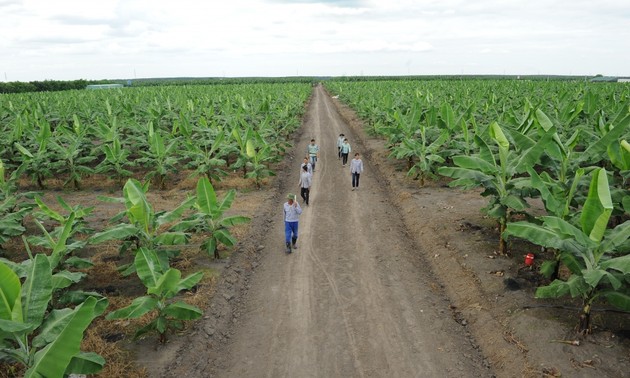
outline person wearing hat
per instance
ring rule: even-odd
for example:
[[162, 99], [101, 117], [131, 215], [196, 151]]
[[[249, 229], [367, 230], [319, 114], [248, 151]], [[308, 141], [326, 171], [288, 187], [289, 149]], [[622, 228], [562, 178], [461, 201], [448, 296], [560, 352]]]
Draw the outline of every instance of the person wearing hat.
[[285, 236], [286, 249], [286, 253], [291, 253], [292, 249], [298, 249], [296, 244], [298, 236], [298, 225], [299, 217], [302, 212], [302, 210], [296, 199], [296, 195], [291, 193], [287, 194], [287, 202], [284, 203]]

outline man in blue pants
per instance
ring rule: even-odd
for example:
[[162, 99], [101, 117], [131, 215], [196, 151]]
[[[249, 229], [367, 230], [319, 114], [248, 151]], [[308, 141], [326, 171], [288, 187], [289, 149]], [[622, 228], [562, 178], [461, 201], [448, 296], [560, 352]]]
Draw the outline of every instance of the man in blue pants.
[[287, 255], [292, 252], [292, 248], [297, 250], [297, 246], [296, 244], [298, 236], [298, 225], [299, 217], [302, 212], [300, 205], [296, 202], [296, 195], [291, 193], [287, 195], [287, 202], [284, 203], [285, 236], [286, 250]]

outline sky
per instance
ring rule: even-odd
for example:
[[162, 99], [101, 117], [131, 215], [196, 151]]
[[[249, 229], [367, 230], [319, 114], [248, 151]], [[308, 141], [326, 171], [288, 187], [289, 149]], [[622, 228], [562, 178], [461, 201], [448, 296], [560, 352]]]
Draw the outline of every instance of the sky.
[[78, 80], [190, 77], [456, 75], [494, 74], [501, 75], [581, 75], [630, 76], [630, 1], [626, 0], [310, 0], [96, 0], [0, 0], [0, 81]]

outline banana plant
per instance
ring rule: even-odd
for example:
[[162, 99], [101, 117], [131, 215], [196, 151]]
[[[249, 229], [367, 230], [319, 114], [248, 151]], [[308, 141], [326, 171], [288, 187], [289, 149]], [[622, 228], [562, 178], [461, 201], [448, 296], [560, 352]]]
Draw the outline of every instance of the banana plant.
[[[111, 220], [119, 223], [110, 228], [95, 234], [89, 239], [89, 243], [96, 244], [110, 240], [123, 240], [120, 250], [122, 254], [128, 250], [135, 252], [142, 247], [157, 251], [163, 268], [168, 267], [168, 259], [178, 253], [167, 247], [188, 243], [188, 235], [184, 232], [167, 230], [166, 225], [180, 221], [184, 212], [192, 206], [194, 198], [187, 199], [182, 204], [172, 211], [155, 211], [147, 199], [148, 183], [144, 185], [134, 179], [128, 179], [123, 188], [123, 198], [100, 198], [106, 201], [124, 204], [125, 209]], [[119, 268], [127, 275], [133, 273], [135, 268], [134, 264], [128, 264]], [[128, 223], [121, 221], [126, 217]]]
[[490, 196], [490, 201], [486, 209], [487, 214], [498, 220], [500, 233], [498, 252], [501, 256], [506, 254], [506, 244], [502, 235], [511, 213], [525, 211], [529, 206], [522, 196], [521, 191], [517, 186], [520, 176], [537, 163], [549, 144], [555, 132], [554, 126], [545, 132], [536, 142], [514, 130], [510, 133], [513, 139], [517, 135], [518, 145], [512, 150], [510, 142], [497, 122], [492, 122], [488, 128], [489, 137], [495, 142], [498, 148], [498, 157], [494, 154], [492, 150], [481, 137], [475, 134], [475, 140], [480, 149], [479, 153], [468, 156], [464, 155], [455, 156], [452, 161], [457, 167], [440, 167], [437, 173], [455, 179], [448, 185], [471, 188], [480, 186], [484, 188], [483, 196]]
[[181, 272], [174, 268], [162, 269], [160, 259], [155, 251], [144, 247], [139, 249], [135, 256], [134, 263], [136, 273], [147, 289], [147, 295], [134, 299], [130, 305], [109, 313], [105, 318], [109, 320], [120, 319], [133, 319], [138, 318], [150, 312], [155, 311], [155, 315], [149, 323], [136, 331], [134, 338], [137, 338], [149, 332], [154, 331], [158, 333], [160, 343], [166, 343], [166, 333], [171, 329], [182, 329], [184, 320], [194, 320], [202, 316], [203, 312], [198, 308], [181, 301], [173, 301], [174, 297], [184, 290], [190, 290], [204, 277], [202, 272], [194, 273], [184, 278], [181, 277]]
[[185, 144], [186, 148], [184, 152], [185, 157], [189, 160], [187, 167], [193, 169], [195, 175], [204, 176], [211, 180], [219, 181], [228, 174], [221, 168], [227, 165], [227, 161], [219, 157], [219, 154], [224, 147], [225, 132], [221, 130], [211, 139], [202, 137], [203, 144], [198, 141], [188, 140]]
[[208, 178], [204, 177], [198, 180], [194, 205], [197, 212], [172, 228], [174, 230], [188, 231], [206, 233], [209, 235], [199, 247], [210, 256], [214, 256], [215, 259], [220, 259], [218, 247], [221, 244], [229, 248], [234, 246], [237, 242], [230, 232], [230, 228], [236, 225], [246, 223], [250, 221], [249, 217], [241, 216], [224, 216], [224, 213], [231, 207], [235, 197], [235, 190], [229, 190], [226, 194], [223, 199], [219, 201], [212, 185]]
[[53, 175], [53, 171], [50, 157], [52, 154], [49, 145], [52, 139], [52, 134], [50, 125], [46, 120], [38, 121], [39, 129], [37, 132], [33, 129], [29, 129], [30, 141], [27, 148], [16, 141], [14, 145], [22, 155], [26, 164], [25, 173], [29, 175], [37, 184], [40, 189], [45, 189], [45, 180]]
[[574, 298], [582, 298], [582, 311], [579, 316], [578, 333], [583, 334], [591, 333], [591, 310], [596, 299], [602, 298], [612, 305], [625, 311], [630, 311], [630, 227], [630, 220], [614, 228], [607, 228], [613, 209], [606, 169], [600, 168], [593, 172], [587, 199], [583, 206], [579, 220], [579, 224], [575, 225], [557, 216], [540, 216], [540, 224], [523, 221], [510, 223], [506, 228], [505, 237], [513, 236], [525, 239], [535, 244], [560, 251], [560, 257], [572, 273], [567, 281], [556, 279], [546, 286], [539, 287], [536, 291], [536, 298], [557, 298], [569, 295]]
[[52, 271], [48, 257], [39, 253], [33, 259], [28, 269], [26, 281], [22, 285], [18, 275], [5, 264], [0, 261], [0, 360], [7, 359], [21, 364], [27, 369], [24, 377], [60, 377], [72, 374], [94, 374], [100, 372], [106, 360], [94, 353], [85, 353], [80, 350], [83, 334], [92, 321], [104, 311], [108, 305], [107, 298], [91, 296], [74, 308], [68, 308], [49, 310], [54, 288]]
[[[84, 269], [94, 265], [89, 259], [71, 256], [73, 252], [85, 247], [87, 242], [76, 237], [79, 234], [90, 234], [94, 231], [87, 226], [86, 218], [92, 213], [95, 207], [85, 207], [78, 205], [72, 207], [64, 201], [62, 197], [57, 196], [57, 201], [64, 210], [67, 211], [67, 216], [61, 213], [52, 209], [38, 196], [34, 198], [40, 210], [33, 212], [34, 222], [42, 232], [43, 236], [38, 236], [32, 235], [26, 238], [30, 244], [40, 246], [51, 250], [51, 261], [52, 269], [56, 270], [58, 266], [63, 266]], [[44, 220], [51, 220], [58, 223], [50, 233], [43, 224]], [[83, 273], [75, 272], [71, 275], [78, 276], [75, 278], [81, 278]]]
[[266, 177], [275, 176], [275, 172], [270, 169], [267, 164], [273, 160], [272, 152], [271, 148], [261, 136], [258, 132], [247, 126], [242, 137], [236, 128], [232, 130], [232, 135], [238, 146], [240, 151], [239, 158], [233, 168], [243, 168], [243, 178], [253, 178], [257, 188], [260, 189], [261, 185], [261, 180]]
[[420, 181], [420, 185], [424, 186], [426, 178], [431, 178], [435, 177], [435, 165], [444, 163], [445, 159], [440, 155], [440, 151], [449, 139], [450, 135], [449, 131], [445, 129], [441, 131], [437, 138], [430, 138], [429, 132], [432, 128], [425, 118], [425, 122], [420, 122], [416, 125], [412, 125], [415, 129], [411, 135], [407, 135], [397, 144], [391, 147], [391, 152], [389, 156], [398, 159], [406, 159], [408, 163], [408, 170], [407, 175], [417, 177]]
[[142, 157], [137, 161], [143, 166], [148, 169], [146, 179], [153, 179], [160, 189], [165, 189], [167, 175], [177, 170], [176, 166], [178, 162], [176, 155], [178, 144], [178, 138], [172, 138], [167, 144], [165, 137], [159, 129], [154, 127], [153, 122], [149, 122], [148, 127], [147, 139], [148, 143], [148, 149], [141, 151]]
[[74, 123], [72, 128], [62, 127], [57, 128], [59, 134], [51, 143], [52, 151], [56, 154], [56, 158], [52, 165], [55, 172], [68, 175], [63, 185], [66, 186], [71, 183], [76, 190], [80, 190], [82, 178], [94, 172], [89, 164], [97, 158], [85, 147], [91, 145], [91, 141], [87, 133], [88, 129], [82, 125], [76, 114], [73, 115]]
[[131, 152], [123, 147], [118, 138], [116, 138], [109, 143], [103, 144], [101, 147], [104, 154], [104, 159], [99, 163], [95, 169], [96, 173], [110, 174], [110, 178], [114, 178], [122, 187], [123, 180], [131, 176], [132, 172], [126, 169], [133, 166], [133, 162], [129, 158]]
[[30, 192], [18, 192], [18, 188], [17, 183], [27, 164], [23, 163], [16, 169], [7, 178], [3, 161], [0, 158], [0, 246], [11, 238], [17, 236], [22, 235], [26, 230], [23, 225], [24, 219], [31, 211], [35, 205], [31, 200], [36, 193]]

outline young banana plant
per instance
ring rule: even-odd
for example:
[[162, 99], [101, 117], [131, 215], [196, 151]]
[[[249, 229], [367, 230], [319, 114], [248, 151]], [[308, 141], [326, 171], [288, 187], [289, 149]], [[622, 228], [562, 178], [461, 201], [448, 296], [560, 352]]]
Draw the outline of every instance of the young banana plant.
[[504, 237], [512, 236], [525, 239], [535, 244], [560, 251], [560, 258], [570, 270], [572, 274], [567, 281], [557, 279], [546, 286], [539, 287], [536, 291], [536, 298], [556, 298], [565, 296], [578, 297], [582, 299], [582, 310], [577, 332], [584, 334], [591, 332], [591, 310], [595, 299], [602, 298], [612, 305], [625, 311], [630, 311], [630, 255], [627, 250], [630, 245], [630, 220], [613, 228], [608, 228], [609, 220], [613, 210], [613, 204], [606, 169], [600, 168], [593, 172], [588, 196], [576, 225], [556, 216], [546, 216], [540, 217], [541, 224], [524, 221], [511, 223], [507, 226]]
[[476, 135], [475, 140], [479, 147], [479, 153], [468, 156], [464, 155], [454, 156], [453, 161], [456, 167], [440, 167], [437, 173], [455, 179], [448, 185], [471, 188], [480, 186], [484, 188], [483, 196], [490, 196], [490, 201], [486, 209], [487, 214], [498, 220], [500, 233], [498, 253], [502, 255], [506, 254], [506, 244], [502, 235], [512, 212], [521, 212], [530, 207], [522, 196], [521, 191], [517, 186], [518, 181], [522, 180], [519, 176], [537, 163], [555, 134], [555, 128], [551, 128], [535, 141], [513, 130], [511, 134], [513, 140], [518, 140], [518, 145], [512, 148], [510, 142], [497, 122], [493, 122], [488, 128], [488, 135], [496, 144], [499, 152], [495, 154], [482, 138]]
[[94, 374], [100, 372], [106, 361], [96, 353], [85, 353], [80, 350], [83, 334], [92, 321], [104, 311], [108, 305], [107, 298], [90, 296], [72, 309], [68, 308], [50, 310], [49, 306], [53, 296], [54, 280], [49, 259], [46, 255], [38, 254], [33, 259], [26, 270], [26, 280], [22, 284], [17, 274], [1, 261], [0, 264], [0, 327], [0, 360], [6, 359], [22, 364], [27, 369], [24, 377], [60, 377], [72, 374]]
[[[147, 199], [148, 184], [143, 185], [135, 179], [128, 179], [123, 189], [124, 198], [101, 198], [105, 201], [123, 203], [126, 209], [114, 217], [112, 221], [120, 223], [108, 229], [95, 234], [89, 239], [90, 243], [96, 244], [110, 240], [119, 240], [124, 241], [120, 249], [121, 253], [130, 250], [135, 252], [142, 247], [155, 250], [160, 258], [160, 262], [165, 271], [168, 266], [169, 258], [178, 252], [168, 248], [177, 245], [188, 243], [188, 236], [185, 232], [165, 230], [167, 225], [180, 221], [185, 211], [191, 208], [194, 198], [187, 199], [175, 209], [171, 211], [155, 211]], [[134, 264], [128, 264], [119, 268], [127, 275], [133, 273], [135, 269]], [[127, 218], [127, 222], [122, 222], [123, 218]]]
[[108, 174], [116, 180], [122, 187], [123, 180], [131, 176], [133, 174], [127, 168], [133, 165], [133, 162], [129, 160], [130, 151], [122, 146], [119, 139], [117, 138], [109, 143], [103, 144], [101, 148], [105, 155], [105, 157], [95, 169], [95, 172]]
[[218, 199], [214, 189], [208, 178], [204, 177], [198, 180], [194, 205], [197, 212], [172, 228], [173, 231], [189, 231], [209, 234], [206, 240], [202, 243], [201, 248], [205, 252], [216, 259], [220, 258], [218, 247], [222, 244], [229, 248], [234, 246], [237, 242], [230, 232], [230, 228], [236, 225], [246, 223], [250, 221], [249, 217], [241, 216], [224, 216], [224, 214], [232, 205], [236, 194], [233, 189], [228, 191], [222, 200]]
[[153, 179], [160, 189], [165, 189], [166, 179], [168, 174], [177, 170], [176, 167], [178, 160], [176, 156], [176, 150], [178, 146], [178, 138], [173, 138], [166, 143], [165, 137], [159, 129], [155, 128], [153, 122], [149, 122], [148, 129], [147, 139], [149, 147], [147, 151], [141, 151], [143, 157], [137, 160], [148, 170], [146, 178]]
[[242, 168], [244, 178], [253, 178], [256, 186], [259, 190], [261, 186], [261, 180], [266, 177], [275, 176], [275, 172], [270, 169], [267, 164], [273, 159], [271, 148], [261, 136], [258, 132], [247, 126], [242, 137], [236, 128], [232, 130], [233, 137], [239, 147], [240, 151], [239, 159], [235, 165], [236, 168]]
[[71, 183], [76, 190], [80, 190], [82, 178], [93, 173], [90, 163], [96, 158], [87, 148], [91, 144], [91, 140], [88, 140], [87, 128], [82, 125], [76, 114], [73, 115], [74, 123], [73, 128], [59, 127], [59, 135], [51, 143], [52, 150], [56, 153], [57, 159], [52, 163], [55, 173], [67, 174], [67, 178], [64, 183], [65, 186]]
[[220, 151], [225, 147], [224, 143], [225, 135], [225, 131], [221, 130], [212, 139], [208, 138], [203, 138], [204, 141], [210, 141], [209, 146], [207, 142], [201, 143], [198, 141], [190, 140], [184, 143], [186, 147], [184, 154], [189, 160], [187, 167], [194, 169], [194, 175], [207, 177], [210, 180], [220, 181], [223, 176], [228, 175], [222, 168], [226, 166], [226, 161], [218, 156]]
[[173, 301], [180, 292], [193, 288], [204, 277], [202, 272], [194, 273], [184, 278], [181, 277], [181, 272], [174, 268], [163, 269], [160, 263], [160, 259], [155, 251], [144, 247], [138, 250], [134, 260], [135, 270], [138, 276], [147, 289], [147, 295], [134, 299], [130, 305], [112, 312], [105, 317], [109, 320], [120, 319], [131, 319], [138, 318], [152, 311], [156, 311], [155, 317], [146, 325], [136, 331], [134, 339], [152, 331], [158, 332], [160, 343], [166, 342], [166, 335], [169, 329], [182, 329], [184, 320], [194, 320], [202, 316], [203, 312], [198, 308], [181, 301]]
[[45, 188], [45, 180], [53, 175], [51, 164], [51, 151], [49, 144], [52, 140], [52, 134], [50, 124], [45, 120], [37, 123], [39, 126], [39, 130], [31, 129], [28, 130], [30, 139], [29, 143], [27, 144], [28, 148], [17, 142], [14, 144], [16, 148], [22, 155], [26, 164], [25, 173], [29, 175], [37, 184], [40, 189]]

